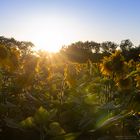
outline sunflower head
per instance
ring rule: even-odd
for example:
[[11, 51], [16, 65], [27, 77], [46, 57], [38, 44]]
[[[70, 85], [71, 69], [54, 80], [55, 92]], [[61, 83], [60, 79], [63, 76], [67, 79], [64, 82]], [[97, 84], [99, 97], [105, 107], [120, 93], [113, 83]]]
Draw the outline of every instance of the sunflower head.
[[120, 89], [125, 90], [129, 90], [131, 87], [131, 83], [132, 85], [131, 80], [130, 78], [121, 78], [117, 81], [117, 85]]
[[102, 63], [101, 66], [101, 72], [106, 75], [109, 75], [113, 73], [117, 74], [121, 74], [125, 71], [124, 70], [125, 65], [123, 56], [122, 56], [120, 51], [116, 51], [116, 52], [111, 55], [112, 56], [106, 57], [104, 58]]
[[113, 69], [112, 68], [112, 63], [109, 57], [104, 57], [104, 59], [102, 63], [100, 65], [102, 74], [106, 75], [110, 75], [111, 74]]
[[110, 58], [112, 62], [112, 68], [114, 73], [119, 74], [124, 72], [124, 57], [122, 56], [120, 51], [117, 51], [111, 55]]
[[8, 50], [6, 49], [7, 48], [1, 45], [0, 46], [0, 59], [3, 60], [7, 58], [8, 54]]

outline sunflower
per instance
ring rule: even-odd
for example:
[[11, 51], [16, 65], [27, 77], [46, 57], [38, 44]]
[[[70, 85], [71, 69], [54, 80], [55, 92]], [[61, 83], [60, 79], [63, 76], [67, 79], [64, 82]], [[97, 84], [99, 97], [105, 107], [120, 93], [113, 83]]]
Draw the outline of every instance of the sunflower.
[[121, 78], [117, 81], [117, 85], [120, 89], [124, 90], [128, 90], [132, 87], [131, 86], [132, 83], [130, 78]]
[[113, 73], [118, 74], [116, 75], [124, 73], [125, 67], [124, 59], [123, 56], [122, 56], [120, 51], [116, 51], [116, 52], [112, 54], [112, 55], [108, 57], [104, 57], [102, 64], [100, 65], [101, 67], [101, 72], [105, 75], [111, 75]]
[[5, 47], [1, 45], [0, 46], [0, 59], [2, 60], [6, 59], [8, 55], [8, 51], [7, 51], [6, 47]]
[[111, 75], [112, 71], [113, 71], [112, 67], [112, 63], [109, 57], [104, 57], [104, 59], [102, 63], [100, 65], [101, 70], [102, 74], [107, 75]]
[[122, 56], [120, 51], [116, 51], [116, 52], [112, 54], [110, 60], [111, 58], [112, 64], [112, 69], [114, 73], [119, 74], [124, 72], [124, 57]]

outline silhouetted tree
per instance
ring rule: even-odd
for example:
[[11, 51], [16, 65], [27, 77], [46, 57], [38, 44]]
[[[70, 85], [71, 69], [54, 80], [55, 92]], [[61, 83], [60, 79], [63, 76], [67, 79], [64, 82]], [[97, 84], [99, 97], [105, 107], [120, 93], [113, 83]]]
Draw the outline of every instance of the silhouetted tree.
[[102, 52], [105, 53], [109, 54], [115, 52], [115, 51], [118, 46], [116, 43], [108, 41], [107, 41], [105, 42], [104, 42], [101, 44]]
[[26, 54], [28, 54], [32, 52], [32, 47], [33, 49], [34, 45], [32, 42], [26, 41], [18, 41], [13, 38], [5, 38], [4, 36], [0, 36], [0, 45], [2, 45], [8, 48], [18, 48], [21, 52], [21, 53], [25, 55]]
[[131, 60], [131, 59], [135, 61], [139, 61], [140, 47], [140, 46], [136, 47], [134, 46], [132, 42], [128, 39], [126, 40], [122, 40], [120, 46], [120, 48], [124, 57], [125, 57], [126, 62], [127, 61]]
[[90, 43], [89, 41], [83, 42], [79, 41], [79, 42], [74, 43], [68, 46], [64, 46], [61, 50], [61, 53], [65, 54], [70, 60], [80, 62], [85, 62], [90, 59], [91, 60], [93, 60], [93, 56], [94, 52], [96, 55], [97, 57], [97, 55], [100, 51], [100, 44], [92, 41]]
[[122, 40], [120, 45], [120, 49], [123, 51], [121, 52], [128, 51], [132, 48], [133, 44], [129, 39], [125, 39], [127, 40]]

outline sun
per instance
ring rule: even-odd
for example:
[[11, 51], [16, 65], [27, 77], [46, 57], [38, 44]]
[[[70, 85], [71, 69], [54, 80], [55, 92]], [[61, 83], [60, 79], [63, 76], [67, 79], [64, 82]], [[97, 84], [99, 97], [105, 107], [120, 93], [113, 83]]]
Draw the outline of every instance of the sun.
[[[79, 26], [76, 26], [74, 22], [70, 22], [67, 18], [64, 18], [60, 16], [50, 16], [46, 18], [43, 17], [37, 20], [34, 20], [34, 19], [28, 23], [25, 31], [23, 29], [22, 33], [23, 37], [24, 37], [30, 40], [35, 46], [35, 50], [44, 50], [50, 52], [59, 52], [63, 45], [68, 45], [76, 40], [78, 40], [76, 34], [80, 32]], [[24, 34], [25, 32], [26, 36]], [[79, 36], [78, 37], [79, 39]]]
[[55, 30], [52, 26], [51, 28], [41, 33], [40, 37], [35, 37], [34, 41], [35, 43], [36, 49], [39, 50], [43, 50], [53, 53], [59, 52], [62, 47], [65, 42], [66, 44], [65, 40], [66, 41], [64, 36], [61, 31], [60, 32], [57, 27], [57, 30], [55, 27]]
[[50, 34], [43, 33], [42, 32], [41, 37], [35, 36], [34, 35], [32, 39], [35, 46], [35, 50], [42, 50], [53, 53], [59, 52], [65, 42], [65, 41], [62, 35], [60, 35], [60, 33], [55, 31], [54, 33], [48, 33]]
[[55, 53], [59, 52], [62, 47], [62, 43], [58, 41], [55, 41], [50, 39], [49, 41], [45, 41], [45, 40], [41, 42], [41, 41], [36, 42], [35, 45], [35, 50], [39, 50], [46, 51], [51, 53]]
[[68, 37], [66, 28], [64, 24], [66, 22], [62, 21], [59, 21], [59, 19], [53, 18], [49, 18], [48, 20], [41, 23], [40, 22], [32, 23], [30, 27], [30, 33], [31, 39], [30, 40], [34, 43], [36, 51], [37, 50], [44, 50], [50, 52], [59, 52], [63, 45], [67, 43], [67, 39], [66, 37], [67, 35]]

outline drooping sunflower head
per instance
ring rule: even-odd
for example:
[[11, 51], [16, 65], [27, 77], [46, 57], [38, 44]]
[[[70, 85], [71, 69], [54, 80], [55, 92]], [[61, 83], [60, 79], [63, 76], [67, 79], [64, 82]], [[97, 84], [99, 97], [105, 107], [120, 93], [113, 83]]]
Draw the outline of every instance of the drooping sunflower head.
[[120, 51], [117, 51], [108, 57], [104, 57], [104, 58], [101, 65], [101, 72], [106, 75], [109, 75], [113, 73], [117, 74], [121, 74], [124, 73], [125, 65], [124, 61], [124, 57], [122, 56]]
[[0, 59], [3, 60], [7, 58], [8, 54], [8, 50], [6, 49], [7, 48], [1, 45], [0, 46]]
[[100, 65], [101, 70], [102, 74], [106, 75], [110, 75], [111, 74], [113, 69], [112, 68], [112, 63], [109, 57], [105, 57], [103, 61]]
[[122, 56], [120, 51], [117, 51], [111, 55], [110, 58], [112, 62], [112, 69], [114, 73], [119, 74], [124, 72], [124, 57]]
[[130, 78], [121, 78], [117, 80], [117, 84], [116, 84], [120, 89], [125, 90], [129, 90], [131, 88], [132, 84], [132, 82]]

